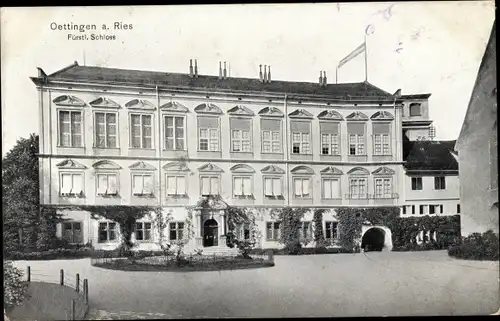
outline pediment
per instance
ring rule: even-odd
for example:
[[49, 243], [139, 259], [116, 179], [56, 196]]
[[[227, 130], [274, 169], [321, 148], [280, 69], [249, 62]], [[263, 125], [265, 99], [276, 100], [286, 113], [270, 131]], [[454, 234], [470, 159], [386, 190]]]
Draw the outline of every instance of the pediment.
[[381, 167], [372, 172], [372, 174], [377, 175], [394, 175], [395, 173], [395, 171], [387, 167], [383, 166], [384, 167]]
[[84, 165], [75, 161], [70, 159], [67, 159], [55, 165], [59, 168], [64, 169], [84, 169], [88, 168]]
[[318, 115], [319, 120], [320, 119], [331, 120], [343, 120], [343, 119], [342, 115], [338, 112], [333, 110], [326, 110], [322, 112]]
[[150, 102], [146, 100], [140, 99], [133, 99], [125, 104], [126, 107], [130, 109], [134, 109], [151, 110], [155, 110], [155, 106]]
[[372, 121], [373, 120], [393, 120], [394, 118], [394, 116], [390, 113], [386, 111], [380, 111], [375, 113], [371, 116]]
[[223, 170], [216, 165], [215, 165], [211, 163], [208, 163], [198, 168], [198, 171], [201, 172], [223, 172]]
[[360, 167], [354, 167], [356, 168], [352, 168], [349, 172], [348, 170], [347, 174], [352, 175], [361, 175], [365, 176], [370, 174], [370, 173], [367, 169]]
[[206, 196], [199, 200], [195, 206], [195, 208], [201, 209], [208, 208], [208, 209], [223, 210], [228, 208], [228, 204], [223, 201], [220, 197], [221, 196], [212, 195], [210, 196]]
[[142, 161], [139, 161], [129, 166], [129, 169], [132, 170], [155, 170], [157, 169], [153, 166], [149, 164]]
[[271, 174], [284, 174], [285, 172], [284, 170], [279, 167], [275, 165], [269, 165], [265, 167], [261, 170], [262, 173]]
[[180, 103], [175, 101], [171, 101], [166, 103], [159, 107], [163, 111], [183, 113], [188, 113], [189, 111], [189, 109], [187, 107]]
[[291, 173], [296, 174], [314, 174], [314, 172], [310, 167], [302, 165], [296, 167], [291, 170]]
[[304, 109], [297, 109], [289, 114], [289, 117], [296, 118], [313, 118], [313, 116], [311, 113]]
[[90, 102], [89, 105], [93, 107], [106, 108], [113, 108], [117, 109], [120, 108], [120, 105], [114, 101], [108, 98], [104, 97], [100, 97]]
[[343, 173], [343, 172], [335, 167], [331, 166], [327, 166], [327, 167], [320, 171], [321, 175], [342, 175]]
[[106, 169], [117, 170], [121, 169], [121, 166], [111, 161], [107, 160], [102, 160], [92, 164], [93, 168], [98, 169]]
[[282, 111], [278, 108], [274, 107], [266, 107], [262, 109], [261, 109], [258, 114], [261, 116], [274, 117], [284, 117], [284, 115]]
[[80, 107], [84, 107], [87, 105], [84, 101], [77, 97], [70, 95], [63, 95], [54, 99], [53, 102], [55, 105], [62, 106]]
[[230, 170], [235, 173], [255, 173], [255, 171], [251, 166], [243, 164], [240, 164], [233, 166]]
[[180, 172], [186, 172], [190, 171], [189, 169], [184, 162], [171, 162], [164, 165], [163, 168], [165, 171]]
[[242, 105], [238, 105], [228, 110], [228, 114], [233, 115], [249, 116], [253, 116], [255, 115], [253, 111], [252, 111], [248, 108]]
[[346, 120], [361, 120], [365, 121], [369, 119], [367, 115], [361, 112], [357, 111], [355, 111], [346, 117]]
[[216, 105], [211, 103], [204, 103], [199, 105], [193, 110], [197, 113], [204, 114], [222, 114], [222, 110]]

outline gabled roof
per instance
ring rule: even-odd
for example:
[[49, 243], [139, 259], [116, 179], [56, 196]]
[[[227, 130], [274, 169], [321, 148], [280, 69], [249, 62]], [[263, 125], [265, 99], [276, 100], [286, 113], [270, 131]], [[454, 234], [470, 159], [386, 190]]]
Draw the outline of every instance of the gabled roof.
[[393, 95], [367, 82], [332, 84], [321, 86], [315, 82], [305, 82], [274, 80], [270, 82], [262, 82], [257, 78], [233, 78], [221, 79], [217, 76], [205, 75], [200, 75], [196, 78], [191, 76], [187, 73], [176, 73], [99, 67], [93, 66], [81, 66], [75, 63], [51, 74], [30, 78], [37, 84], [46, 81], [76, 81], [89, 83], [110, 84], [139, 85], [154, 87], [159, 86], [205, 90], [218, 90], [222, 91], [284, 94], [285, 93], [300, 95], [322, 96], [334, 99], [348, 99], [393, 100]]
[[456, 141], [407, 141], [403, 143], [405, 167], [407, 171], [458, 171], [458, 164], [456, 159], [452, 154], [454, 147]]

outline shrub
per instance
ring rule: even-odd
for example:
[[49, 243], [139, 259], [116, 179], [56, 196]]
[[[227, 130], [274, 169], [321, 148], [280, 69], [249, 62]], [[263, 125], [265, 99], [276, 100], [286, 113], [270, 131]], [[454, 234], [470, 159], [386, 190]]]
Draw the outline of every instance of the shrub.
[[449, 256], [465, 259], [476, 260], [499, 260], [499, 236], [491, 230], [489, 230], [483, 234], [479, 233], [474, 233], [464, 238], [461, 244], [457, 244], [450, 247], [448, 251]]
[[51, 249], [46, 251], [38, 252], [37, 251], [31, 252], [26, 252], [14, 251], [9, 253], [7, 257], [10, 260], [46, 260], [61, 259], [76, 258], [80, 258], [91, 257], [92, 249], [85, 247], [78, 247], [80, 248], [66, 249], [65, 248]]
[[23, 272], [17, 268], [13, 266], [12, 262], [8, 261], [3, 261], [4, 276], [4, 280], [3, 284], [4, 288], [4, 307], [8, 310], [12, 308], [17, 305], [20, 305], [26, 296], [26, 292], [28, 284], [23, 278]]

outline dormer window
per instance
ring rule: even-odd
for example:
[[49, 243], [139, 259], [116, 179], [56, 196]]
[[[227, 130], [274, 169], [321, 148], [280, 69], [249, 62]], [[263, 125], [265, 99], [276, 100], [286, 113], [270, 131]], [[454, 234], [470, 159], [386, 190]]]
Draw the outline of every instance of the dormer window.
[[410, 116], [421, 116], [422, 114], [421, 108], [421, 104], [419, 103], [411, 103], [409, 107], [410, 111]]

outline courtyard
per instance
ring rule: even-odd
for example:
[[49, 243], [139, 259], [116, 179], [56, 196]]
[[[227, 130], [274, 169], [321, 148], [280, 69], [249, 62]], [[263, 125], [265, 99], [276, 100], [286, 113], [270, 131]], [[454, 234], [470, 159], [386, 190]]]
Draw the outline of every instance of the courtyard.
[[143, 318], [259, 317], [312, 317], [389, 316], [462, 315], [491, 314], [497, 312], [499, 305], [499, 263], [488, 261], [469, 261], [450, 258], [445, 251], [425, 251], [419, 252], [370, 252], [366, 253], [294, 256], [275, 256], [275, 267], [259, 269], [181, 273], [183, 272], [129, 272], [108, 270], [90, 266], [90, 259], [43, 261], [18, 261], [14, 264], [23, 269], [28, 265], [46, 275], [53, 275], [53, 281], [57, 282], [59, 269], [64, 269], [66, 273], [79, 274], [89, 282], [90, 318]]

